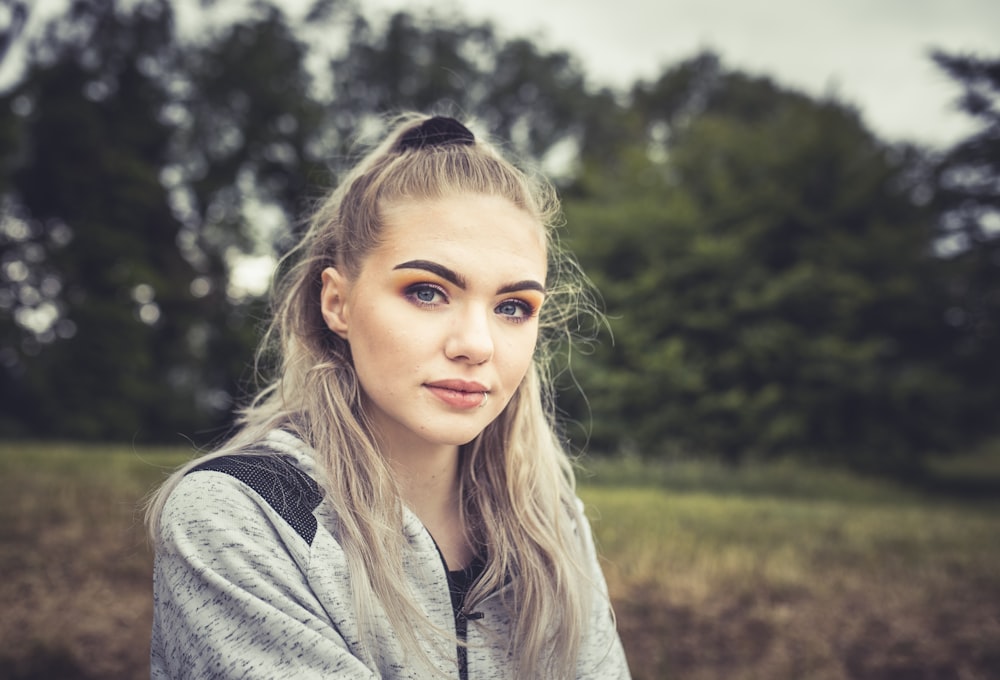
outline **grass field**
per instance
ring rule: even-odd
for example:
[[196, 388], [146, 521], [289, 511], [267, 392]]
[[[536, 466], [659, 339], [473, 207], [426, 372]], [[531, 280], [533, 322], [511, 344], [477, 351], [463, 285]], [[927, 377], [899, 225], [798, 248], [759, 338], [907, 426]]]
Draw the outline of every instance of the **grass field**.
[[[997, 452], [990, 456], [954, 463], [937, 471], [953, 492], [964, 478], [975, 480], [976, 499], [904, 488], [887, 483], [789, 465], [758, 466], [735, 470], [704, 464], [650, 466], [635, 461], [590, 463], [580, 489], [593, 520], [634, 678], [841, 679], [1000, 679], [1000, 499], [988, 494], [1000, 478]], [[0, 679], [147, 678], [151, 559], [137, 507], [142, 496], [187, 454], [174, 450], [0, 443]]]

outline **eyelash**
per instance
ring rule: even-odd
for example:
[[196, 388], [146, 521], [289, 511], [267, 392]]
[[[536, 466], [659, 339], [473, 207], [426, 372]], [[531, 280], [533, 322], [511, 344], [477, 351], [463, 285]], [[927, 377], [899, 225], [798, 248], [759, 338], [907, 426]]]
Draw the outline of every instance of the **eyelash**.
[[512, 298], [501, 302], [495, 307], [495, 311], [507, 305], [512, 305], [518, 308], [523, 314], [522, 316], [508, 315], [503, 315], [511, 321], [515, 323], [523, 323], [529, 320], [535, 316], [536, 309], [533, 305], [522, 299]]
[[418, 306], [431, 307], [441, 304], [439, 301], [430, 301], [422, 300], [417, 297], [420, 293], [427, 292], [431, 292], [439, 296], [447, 302], [447, 295], [444, 289], [439, 286], [428, 283], [419, 283], [407, 287], [404, 292], [405, 297]]
[[[429, 283], [419, 283], [407, 287], [404, 291], [404, 296], [417, 306], [426, 307], [435, 307], [441, 304], [447, 304], [448, 298], [446, 291], [440, 286]], [[507, 305], [513, 305], [521, 315], [513, 314], [500, 314], [513, 323], [523, 323], [534, 317], [537, 311], [534, 305], [522, 299], [516, 298], [510, 298], [500, 302], [494, 309], [494, 312]], [[421, 299], [417, 296], [428, 291], [438, 296], [444, 301], [434, 300], [429, 301]]]

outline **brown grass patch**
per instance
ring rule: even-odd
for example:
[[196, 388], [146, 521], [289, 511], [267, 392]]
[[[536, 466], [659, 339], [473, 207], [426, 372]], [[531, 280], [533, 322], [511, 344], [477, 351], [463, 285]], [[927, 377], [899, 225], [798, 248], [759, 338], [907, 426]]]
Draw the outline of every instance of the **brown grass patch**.
[[647, 489], [584, 489], [585, 498], [601, 511], [594, 525], [608, 560], [605, 570], [635, 680], [675, 679], [818, 680], [983, 680], [1000, 677], [1000, 616], [1000, 520], [994, 508], [934, 503], [864, 504], [676, 494]]
[[7, 445], [0, 449], [0, 495], [4, 500], [0, 524], [0, 572], [0, 637], [4, 642], [0, 657], [0, 677], [16, 680], [115, 678], [149, 678], [149, 634], [151, 622], [151, 555], [143, 533], [137, 502], [160, 475], [159, 468], [126, 451], [111, 452]]
[[[996, 505], [933, 501], [904, 495], [889, 501], [801, 499], [665, 491], [659, 488], [583, 487], [584, 498], [595, 511], [595, 525], [624, 642], [636, 680], [731, 678], [753, 680], [942, 679], [981, 680], [1000, 677], [1000, 517]], [[141, 498], [184, 453], [0, 445], [0, 641], [0, 677], [12, 680], [147, 678], [151, 601], [151, 558], [137, 509]]]

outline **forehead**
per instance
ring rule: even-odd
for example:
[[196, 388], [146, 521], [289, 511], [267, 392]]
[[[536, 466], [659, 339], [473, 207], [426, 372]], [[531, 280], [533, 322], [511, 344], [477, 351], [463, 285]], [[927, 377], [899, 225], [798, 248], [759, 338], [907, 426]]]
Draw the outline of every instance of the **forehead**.
[[534, 216], [502, 197], [473, 194], [460, 194], [439, 199], [398, 201], [385, 205], [382, 210], [383, 229], [379, 246], [371, 255], [392, 259], [403, 257], [410, 259], [415, 257], [440, 262], [473, 273], [488, 269], [497, 272], [517, 272], [521, 279], [530, 276], [544, 280], [546, 265], [545, 229]]

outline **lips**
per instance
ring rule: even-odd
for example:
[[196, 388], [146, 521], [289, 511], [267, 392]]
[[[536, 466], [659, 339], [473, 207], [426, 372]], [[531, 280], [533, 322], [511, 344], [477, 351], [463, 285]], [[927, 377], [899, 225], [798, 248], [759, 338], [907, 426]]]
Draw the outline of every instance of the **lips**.
[[477, 408], [483, 404], [487, 398], [488, 388], [479, 383], [459, 380], [446, 380], [432, 383], [428, 383], [424, 385], [435, 397], [450, 407], [460, 409], [468, 409]]

